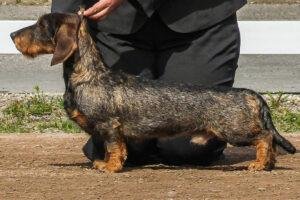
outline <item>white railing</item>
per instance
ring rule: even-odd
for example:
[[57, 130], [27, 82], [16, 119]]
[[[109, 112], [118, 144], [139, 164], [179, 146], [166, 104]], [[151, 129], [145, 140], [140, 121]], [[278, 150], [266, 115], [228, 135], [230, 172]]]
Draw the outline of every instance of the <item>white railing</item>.
[[244, 54], [300, 54], [300, 21], [240, 21], [239, 24], [241, 32], [241, 41], [242, 39], [241, 48], [241, 53]]
[[25, 21], [14, 21], [2, 20], [4, 21], [0, 21], [0, 54], [14, 54], [19, 53], [15, 47], [10, 37], [10, 33], [27, 26], [31, 25], [35, 23], [35, 21], [23, 20]]
[[[300, 21], [240, 21], [239, 24], [241, 32], [241, 37], [242, 41], [241, 46], [241, 54], [300, 54]], [[0, 54], [14, 54], [18, 53], [13, 44], [10, 38], [10, 33], [23, 27], [28, 26], [34, 23], [36, 21], [28, 21], [0, 21]]]

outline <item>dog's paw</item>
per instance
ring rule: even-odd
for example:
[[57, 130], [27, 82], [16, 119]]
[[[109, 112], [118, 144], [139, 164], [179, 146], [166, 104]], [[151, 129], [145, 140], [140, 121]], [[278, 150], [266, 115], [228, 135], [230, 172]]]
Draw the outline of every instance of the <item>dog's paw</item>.
[[253, 162], [248, 166], [248, 170], [253, 171], [260, 171], [264, 170], [269, 171], [273, 169], [274, 167], [274, 165], [265, 165], [260, 162], [254, 161], [256, 162]]
[[94, 169], [104, 172], [113, 173], [118, 172], [122, 170], [122, 165], [120, 164], [112, 163], [108, 163], [101, 160], [95, 160], [93, 163], [93, 169]]
[[105, 167], [106, 164], [107, 163], [101, 160], [95, 160], [94, 159], [92, 168], [98, 170], [103, 171]]

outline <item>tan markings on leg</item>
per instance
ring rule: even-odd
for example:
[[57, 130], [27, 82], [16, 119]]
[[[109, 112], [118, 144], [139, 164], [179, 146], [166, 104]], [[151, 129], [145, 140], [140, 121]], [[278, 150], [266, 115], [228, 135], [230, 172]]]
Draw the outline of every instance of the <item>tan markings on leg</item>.
[[273, 136], [270, 134], [265, 137], [256, 141], [255, 143], [256, 149], [256, 160], [249, 165], [248, 169], [251, 170], [256, 171], [267, 170], [271, 170], [274, 168], [275, 164], [275, 151], [273, 141]]
[[121, 139], [120, 138], [117, 142], [109, 143], [111, 144], [106, 144], [106, 150], [105, 157], [103, 161], [99, 160], [95, 160], [93, 163], [93, 168], [103, 171], [110, 172], [118, 172], [122, 170], [124, 164], [127, 157], [127, 150], [125, 142]]

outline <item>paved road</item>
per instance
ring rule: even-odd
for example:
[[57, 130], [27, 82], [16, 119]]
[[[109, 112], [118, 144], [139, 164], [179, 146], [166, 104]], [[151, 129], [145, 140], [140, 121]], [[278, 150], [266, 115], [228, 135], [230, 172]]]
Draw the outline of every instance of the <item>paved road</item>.
[[[236, 82], [235, 86], [251, 88], [263, 92], [270, 91], [275, 92], [279, 91], [292, 92], [300, 92], [300, 55], [242, 55], [239, 62], [240, 66], [237, 72]], [[50, 56], [44, 56], [35, 60], [29, 60], [19, 55], [0, 55], [0, 91], [17, 92], [30, 92], [35, 85], [39, 85], [45, 92], [58, 93], [63, 91], [62, 71], [61, 66], [49, 67], [50, 60]], [[239, 20], [300, 20], [300, 4], [295, 5], [246, 5], [238, 14]], [[35, 19], [41, 14], [49, 12], [49, 7], [45, 6], [0, 6], [0, 19]]]
[[262, 92], [275, 92], [282, 91], [292, 93], [300, 93], [300, 55], [241, 55], [239, 62], [239, 67], [237, 71], [236, 78], [236, 82], [235, 86], [240, 87], [244, 87], [256, 90]]
[[[274, 92], [283, 91], [293, 93], [300, 92], [300, 55], [242, 55], [239, 64], [240, 66], [237, 72], [235, 87], [245, 87], [257, 90], [263, 92], [270, 91]], [[62, 67], [59, 65], [50, 67], [49, 65], [51, 57], [47, 56], [40, 57], [34, 60], [28, 59], [20, 55], [0, 55], [0, 91], [19, 92], [30, 92], [35, 85], [39, 85], [44, 91], [54, 93], [63, 93], [64, 85], [62, 78]]]
[[251, 4], [244, 6], [238, 13], [238, 19], [241, 20], [268, 20], [272, 21], [285, 20], [300, 20], [300, 4], [295, 4], [289, 5], [285, 4], [271, 5], [261, 4], [263, 5], [252, 4]]

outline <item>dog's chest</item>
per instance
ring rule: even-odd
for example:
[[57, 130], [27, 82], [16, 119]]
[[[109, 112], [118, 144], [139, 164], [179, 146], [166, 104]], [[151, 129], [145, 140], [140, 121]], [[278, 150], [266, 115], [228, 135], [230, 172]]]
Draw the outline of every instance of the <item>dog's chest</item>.
[[88, 119], [86, 115], [82, 112], [80, 110], [77, 105], [76, 100], [74, 97], [74, 96], [71, 91], [67, 89], [64, 95], [64, 107], [66, 111], [66, 112], [70, 119], [74, 121], [82, 128], [86, 128], [88, 125]]
[[[72, 110], [76, 109], [88, 118], [90, 122], [97, 121], [104, 121], [111, 117], [115, 115], [116, 111], [116, 107], [113, 92], [104, 87], [98, 85], [88, 84], [83, 84], [74, 88], [68, 88], [65, 93], [64, 98], [65, 103], [64, 104], [66, 109], [72, 109]], [[120, 99], [117, 100], [120, 101]]]

